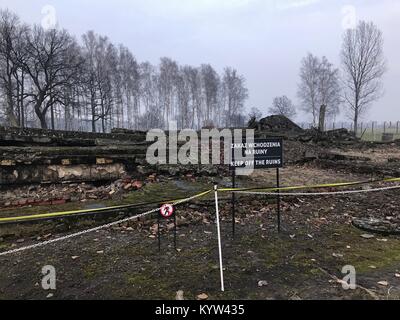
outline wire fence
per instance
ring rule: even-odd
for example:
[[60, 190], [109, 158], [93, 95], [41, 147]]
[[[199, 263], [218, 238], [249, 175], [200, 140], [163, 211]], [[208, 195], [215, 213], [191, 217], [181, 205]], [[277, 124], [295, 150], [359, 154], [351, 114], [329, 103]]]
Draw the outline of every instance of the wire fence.
[[[392, 141], [396, 139], [400, 139], [400, 121], [384, 121], [380, 122], [374, 121], [370, 121], [366, 122], [360, 122], [357, 127], [357, 136], [363, 140], [368, 141], [376, 141], [378, 142], [382, 141], [386, 142], [388, 141]], [[354, 126], [353, 122], [344, 122], [338, 121], [332, 122], [333, 121], [326, 123], [326, 130], [346, 129], [354, 133]], [[315, 126], [311, 123], [300, 123], [299, 125], [304, 129], [309, 129]]]

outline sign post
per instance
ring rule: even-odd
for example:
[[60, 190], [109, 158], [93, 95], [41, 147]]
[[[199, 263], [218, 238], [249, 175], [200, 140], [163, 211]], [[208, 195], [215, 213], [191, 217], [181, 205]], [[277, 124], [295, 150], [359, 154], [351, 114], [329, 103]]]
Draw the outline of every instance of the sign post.
[[[236, 196], [234, 192], [232, 192], [231, 199], [232, 220], [232, 237], [235, 238], [235, 223], [236, 225], [235, 218], [235, 196]], [[235, 183], [236, 177], [236, 171], [234, 170], [232, 170], [232, 188], [235, 189], [236, 187], [236, 181]]]
[[158, 246], [159, 251], [161, 251], [161, 240], [160, 225], [160, 215], [157, 215], [157, 227], [158, 225], [157, 230]]
[[[280, 186], [280, 174], [279, 169], [283, 167], [283, 138], [279, 137], [271, 137], [273, 138], [259, 139], [255, 139], [254, 142], [233, 143], [232, 146], [230, 169], [232, 172], [232, 185], [234, 189], [237, 185], [235, 180], [237, 168], [270, 169], [276, 169], [276, 184], [278, 189]], [[281, 223], [280, 200], [279, 190], [277, 190], [277, 215], [278, 231], [281, 232]], [[232, 198], [232, 229], [233, 237], [235, 234], [235, 194], [233, 191]], [[243, 157], [243, 159], [235, 159], [236, 149], [240, 149]], [[251, 160], [242, 160], [250, 156], [254, 159]]]
[[177, 247], [177, 225], [176, 214], [174, 214], [174, 248], [176, 251]]
[[282, 232], [281, 231], [281, 219], [280, 202], [280, 189], [279, 191], [280, 185], [280, 175], [279, 168], [276, 168], [276, 182], [278, 190], [277, 191], [277, 217], [278, 229], [278, 233]]
[[177, 224], [175, 210], [172, 204], [164, 204], [160, 209], [160, 211], [158, 217], [158, 243], [159, 251], [161, 251], [161, 242], [160, 223], [160, 216], [165, 219], [170, 219], [173, 215], [174, 223], [174, 245], [175, 251], [177, 248], [177, 244], [176, 240], [177, 236]]

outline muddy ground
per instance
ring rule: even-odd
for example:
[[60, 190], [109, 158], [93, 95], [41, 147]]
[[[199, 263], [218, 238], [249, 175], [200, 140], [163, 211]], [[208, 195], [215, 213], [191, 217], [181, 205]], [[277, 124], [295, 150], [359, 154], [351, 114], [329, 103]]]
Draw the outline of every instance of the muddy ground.
[[[382, 192], [340, 196], [298, 197], [284, 198], [282, 202], [282, 233], [277, 232], [276, 206], [274, 198], [257, 195], [238, 195], [236, 237], [232, 239], [229, 194], [221, 194], [223, 249], [226, 292], [220, 293], [216, 228], [214, 221], [215, 211], [211, 198], [179, 207], [177, 213], [178, 222], [177, 251], [173, 246], [173, 232], [169, 221], [163, 222], [161, 252], [157, 251], [156, 220], [149, 220], [100, 231], [64, 241], [0, 258], [0, 299], [175, 299], [177, 291], [182, 290], [185, 299], [194, 299], [203, 292], [212, 299], [400, 299], [400, 237], [395, 235], [369, 234], [352, 226], [353, 217], [375, 217], [391, 220], [399, 220], [400, 194], [396, 189]], [[0, 243], [1, 252], [65, 235], [104, 222], [86, 217], [84, 222], [57, 220], [57, 226], [68, 225], [68, 228], [51, 228], [55, 226], [41, 222], [17, 230], [11, 226], [0, 226], [3, 236]], [[309, 163], [304, 165], [292, 165], [282, 170], [282, 185], [291, 185], [346, 181], [371, 178], [370, 175], [355, 174], [348, 170], [322, 169]], [[146, 186], [120, 201], [127, 203], [142, 200], [187, 196], [208, 188], [211, 181], [191, 178], [160, 181]], [[262, 170], [255, 173], [252, 177], [239, 180], [239, 186], [273, 186], [274, 171]], [[55, 266], [57, 274], [57, 290], [46, 291], [41, 288], [41, 268], [46, 265]], [[339, 280], [343, 278], [342, 267], [352, 265], [356, 270], [357, 290], [344, 290]], [[98, 201], [88, 201], [41, 208], [45, 212], [100, 205]], [[1, 216], [37, 213], [38, 207], [1, 211]], [[229, 177], [219, 179], [221, 184], [229, 186]], [[111, 200], [104, 200], [101, 205], [116, 204]], [[353, 150], [345, 150], [348, 154], [358, 152]], [[390, 151], [391, 157], [398, 151]], [[107, 217], [114, 221], [117, 216]]]

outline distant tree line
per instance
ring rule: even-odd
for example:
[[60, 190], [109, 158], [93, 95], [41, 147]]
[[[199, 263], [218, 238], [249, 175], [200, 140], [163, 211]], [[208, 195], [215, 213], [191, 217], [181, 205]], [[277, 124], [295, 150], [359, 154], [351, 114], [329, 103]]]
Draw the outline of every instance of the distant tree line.
[[46, 29], [38, 25], [31, 26], [21, 22], [17, 15], [7, 10], [0, 10], [0, 117], [4, 119], [8, 125], [22, 127], [39, 125], [43, 128], [71, 130], [79, 125], [80, 129], [105, 132], [114, 127], [135, 129], [168, 128], [171, 121], [176, 121], [178, 128], [200, 128], [204, 126], [227, 127], [243, 126], [244, 122], [244, 105], [248, 97], [245, 79], [233, 68], [227, 67], [220, 76], [210, 64], [204, 64], [199, 67], [181, 66], [175, 61], [169, 58], [161, 58], [159, 65], [155, 66], [148, 62], [139, 63], [129, 49], [123, 45], [115, 45], [108, 38], [89, 31], [78, 41], [66, 31], [58, 28]]

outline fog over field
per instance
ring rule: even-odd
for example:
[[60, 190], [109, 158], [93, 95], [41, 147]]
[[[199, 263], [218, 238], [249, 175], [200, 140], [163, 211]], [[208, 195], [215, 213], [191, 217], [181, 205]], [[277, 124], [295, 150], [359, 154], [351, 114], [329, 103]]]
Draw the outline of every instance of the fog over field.
[[[166, 56], [176, 60], [181, 64], [199, 65], [203, 63], [211, 63], [220, 73], [226, 65], [233, 65], [246, 78], [249, 91], [249, 98], [246, 103], [247, 110], [255, 106], [267, 114], [274, 97], [286, 95], [297, 105], [297, 85], [299, 81], [300, 60], [309, 52], [317, 56], [326, 56], [336, 67], [340, 67], [340, 60], [339, 56], [344, 29], [359, 20], [373, 21], [383, 33], [385, 43], [384, 49], [388, 70], [384, 77], [385, 95], [374, 103], [364, 120], [400, 120], [400, 111], [398, 83], [400, 76], [400, 62], [398, 56], [400, 45], [400, 0], [363, 0], [358, 1], [326, 0], [285, 0], [281, 1], [267, 0], [192, 0], [188, 1], [170, 0], [127, 1], [119, 0], [112, 1], [96, 0], [79, 1], [43, 0], [0, 0], [0, 9], [8, 8], [19, 15], [22, 20], [28, 23], [41, 23], [53, 6], [59, 26], [67, 29], [78, 38], [87, 31], [92, 29], [101, 34], [107, 35], [113, 42], [125, 44], [140, 61], [149, 61], [157, 65], [160, 57]], [[309, 117], [300, 112], [296, 118], [300, 121], [311, 121]], [[346, 119], [344, 111], [339, 118]]]

